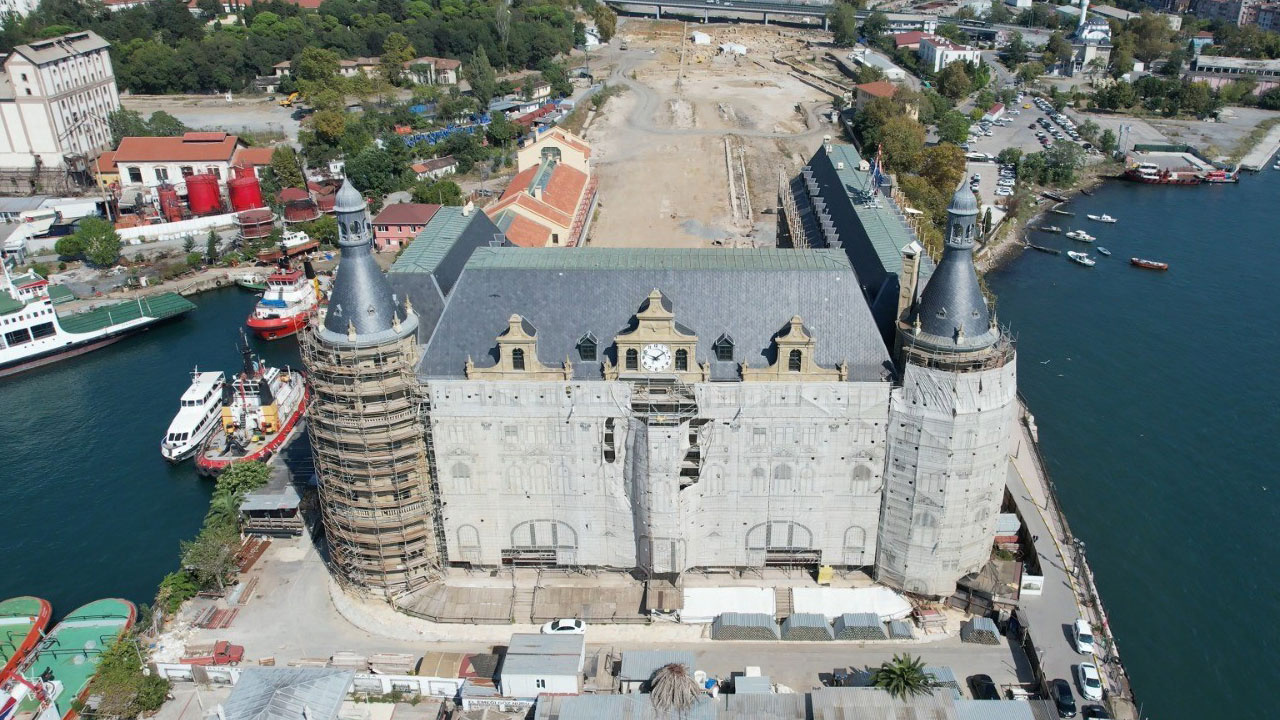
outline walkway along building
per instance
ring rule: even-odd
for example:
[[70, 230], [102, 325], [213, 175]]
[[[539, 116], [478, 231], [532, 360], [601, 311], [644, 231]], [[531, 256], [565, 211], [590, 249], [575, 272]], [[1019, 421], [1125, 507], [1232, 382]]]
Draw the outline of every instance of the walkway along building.
[[[886, 342], [846, 249], [694, 250], [491, 247], [470, 239], [466, 263], [417, 261], [418, 272], [392, 272], [390, 285], [372, 263], [364, 206], [349, 185], [338, 200], [343, 253], [327, 317], [303, 342], [316, 398], [310, 414], [325, 521], [337, 568], [347, 582], [396, 594], [431, 581], [442, 568], [556, 567], [610, 569], [669, 579], [698, 568], [831, 565], [869, 569], [891, 586], [929, 595], [950, 595], [960, 577], [980, 569], [989, 555], [1007, 470], [1006, 439], [1014, 414], [1014, 353], [978, 288], [971, 253], [977, 202], [963, 187], [952, 200], [948, 252], [926, 285], [920, 279], [920, 245], [903, 247], [895, 293], [901, 341]], [[408, 297], [442, 297], [418, 316]], [[443, 258], [450, 253], [437, 233], [430, 255]]]

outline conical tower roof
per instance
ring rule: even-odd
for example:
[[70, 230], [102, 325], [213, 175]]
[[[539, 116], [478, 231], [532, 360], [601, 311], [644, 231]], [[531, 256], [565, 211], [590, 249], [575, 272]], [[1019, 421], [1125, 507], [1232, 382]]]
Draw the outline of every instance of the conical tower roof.
[[913, 324], [913, 341], [939, 349], [958, 351], [978, 350], [991, 346], [999, 337], [999, 331], [992, 321], [990, 312], [980, 286], [973, 260], [973, 251], [979, 207], [975, 195], [963, 184], [953, 195], [948, 211], [948, 221], [944, 254], [922, 293]]
[[416, 330], [417, 320], [409, 307], [396, 295], [373, 256], [371, 228], [363, 197], [348, 180], [344, 182], [336, 198], [335, 209], [338, 218], [341, 254], [334, 282], [330, 292], [323, 336], [329, 341], [344, 344], [375, 344], [403, 337]]

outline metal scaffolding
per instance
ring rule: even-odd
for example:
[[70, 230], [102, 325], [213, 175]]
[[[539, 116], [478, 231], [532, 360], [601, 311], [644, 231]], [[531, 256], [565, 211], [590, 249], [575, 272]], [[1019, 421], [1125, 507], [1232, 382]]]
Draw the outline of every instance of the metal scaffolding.
[[315, 468], [318, 476], [323, 522], [330, 549], [330, 561], [341, 579], [358, 587], [395, 596], [417, 589], [441, 577], [442, 549], [438, 527], [438, 495], [432, 481], [424, 419], [428, 402], [414, 374], [418, 352], [413, 335], [368, 347], [330, 343], [309, 327], [301, 336], [301, 346], [313, 397], [308, 416]]

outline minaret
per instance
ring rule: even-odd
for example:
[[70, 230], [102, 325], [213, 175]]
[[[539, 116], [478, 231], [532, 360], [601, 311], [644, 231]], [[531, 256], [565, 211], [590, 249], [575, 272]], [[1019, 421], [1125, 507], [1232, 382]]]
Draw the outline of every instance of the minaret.
[[949, 204], [944, 254], [920, 296], [916, 307], [899, 326], [903, 386], [892, 390], [876, 568], [877, 578], [886, 584], [923, 595], [946, 596], [955, 591], [957, 580], [984, 567], [989, 558], [1008, 469], [1008, 455], [1016, 408], [1016, 369], [1013, 344], [996, 324], [980, 287], [973, 260], [979, 206], [973, 192], [961, 185]]
[[1080, 0], [1080, 15], [1076, 30], [1077, 37], [1083, 37], [1082, 33], [1087, 20], [1089, 4], [1089, 0]]
[[391, 595], [407, 593], [439, 578], [441, 563], [434, 513], [434, 499], [416, 377], [418, 319], [407, 299], [397, 298], [371, 253], [371, 229], [365, 201], [348, 180], [337, 194], [335, 207], [339, 228], [341, 256], [322, 326], [311, 325], [302, 336], [302, 347], [312, 395], [307, 417], [330, 556], [343, 582]]

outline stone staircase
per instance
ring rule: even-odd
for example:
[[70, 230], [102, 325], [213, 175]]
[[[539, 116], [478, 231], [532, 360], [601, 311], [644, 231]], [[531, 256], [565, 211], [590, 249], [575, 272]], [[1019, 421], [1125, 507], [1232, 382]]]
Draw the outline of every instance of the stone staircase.
[[534, 596], [535, 592], [534, 587], [514, 587], [512, 610], [512, 623], [523, 624], [531, 623], [534, 603]]
[[778, 621], [783, 621], [792, 614], [793, 610], [792, 595], [792, 591], [790, 587], [775, 587], [775, 616]]

